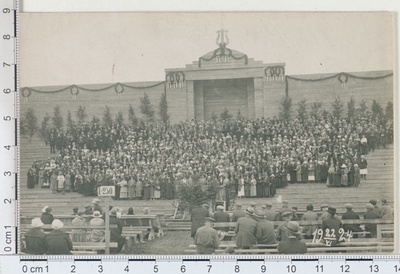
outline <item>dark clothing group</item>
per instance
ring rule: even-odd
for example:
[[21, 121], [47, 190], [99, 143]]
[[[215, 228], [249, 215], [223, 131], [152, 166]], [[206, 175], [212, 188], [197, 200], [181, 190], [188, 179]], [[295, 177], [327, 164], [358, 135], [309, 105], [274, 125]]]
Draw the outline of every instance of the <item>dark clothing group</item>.
[[[141, 124], [135, 127], [119, 124], [107, 126], [94, 121], [88, 124], [72, 125], [65, 129], [51, 130], [56, 139], [55, 147], [60, 154], [52, 159], [36, 161], [32, 169], [34, 181], [48, 181], [49, 174], [61, 172], [66, 178], [67, 191], [77, 191], [85, 195], [96, 195], [96, 188], [101, 185], [116, 185], [117, 199], [172, 199], [177, 197], [181, 184], [218, 184], [222, 187], [221, 196], [258, 197], [270, 197], [275, 195], [276, 189], [286, 187], [288, 182], [327, 182], [331, 173], [335, 174], [327, 185], [337, 186], [340, 173], [340, 185], [357, 185], [354, 164], [361, 165], [361, 155], [367, 154], [370, 149], [389, 143], [391, 139], [392, 125], [377, 121], [368, 116], [346, 120], [328, 116], [324, 118], [303, 120], [294, 119], [288, 122], [275, 118], [251, 120], [241, 119], [227, 121], [223, 120], [191, 121], [165, 126], [164, 124]], [[28, 174], [28, 186], [30, 181], [32, 174]], [[371, 135], [373, 142], [367, 143]], [[329, 171], [330, 166], [334, 168], [333, 173]], [[377, 139], [381, 135], [388, 136]], [[347, 171], [343, 169], [343, 165], [347, 167]]]

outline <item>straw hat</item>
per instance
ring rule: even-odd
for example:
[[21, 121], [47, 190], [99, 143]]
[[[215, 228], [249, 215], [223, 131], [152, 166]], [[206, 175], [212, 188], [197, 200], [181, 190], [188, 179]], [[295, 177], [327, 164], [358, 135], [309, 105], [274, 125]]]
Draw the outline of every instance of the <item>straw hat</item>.
[[93, 213], [93, 217], [101, 217], [101, 213], [98, 211], [94, 211]]
[[42, 227], [44, 225], [41, 220], [40, 218], [35, 218], [31, 220], [31, 224], [32, 228]]
[[62, 228], [64, 224], [59, 219], [55, 219], [52, 223], [53, 230], [54, 229], [60, 229]]

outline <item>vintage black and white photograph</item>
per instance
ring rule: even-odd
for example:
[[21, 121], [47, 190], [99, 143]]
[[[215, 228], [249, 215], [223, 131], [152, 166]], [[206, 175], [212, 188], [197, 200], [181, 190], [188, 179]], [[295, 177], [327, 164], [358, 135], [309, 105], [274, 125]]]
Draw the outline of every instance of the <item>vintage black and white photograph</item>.
[[189, 12], [127, 13], [20, 13], [20, 90], [19, 94], [20, 134], [19, 253], [35, 255], [88, 254], [180, 255], [185, 254], [336, 254], [393, 253], [395, 244], [394, 107], [394, 49], [393, 14], [389, 12]]

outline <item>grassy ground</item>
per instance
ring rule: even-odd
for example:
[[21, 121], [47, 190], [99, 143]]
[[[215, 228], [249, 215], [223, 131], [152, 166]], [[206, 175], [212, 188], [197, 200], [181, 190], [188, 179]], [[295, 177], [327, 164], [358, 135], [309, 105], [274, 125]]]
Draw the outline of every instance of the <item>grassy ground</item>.
[[184, 254], [184, 250], [189, 248], [187, 247], [194, 242], [190, 236], [190, 231], [166, 231], [164, 236], [159, 238], [154, 239], [145, 243], [137, 244], [133, 246], [131, 252], [128, 254], [146, 254], [151, 255], [149, 254], [158, 255], [177, 255]]

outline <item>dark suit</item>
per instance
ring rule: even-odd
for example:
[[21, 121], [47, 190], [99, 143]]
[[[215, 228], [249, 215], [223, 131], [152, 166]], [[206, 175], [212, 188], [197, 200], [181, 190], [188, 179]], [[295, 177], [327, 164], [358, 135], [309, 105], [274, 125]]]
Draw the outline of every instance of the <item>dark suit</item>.
[[[218, 211], [214, 213], [214, 218], [216, 223], [221, 222], [230, 222], [230, 218], [229, 214], [223, 211]], [[229, 227], [225, 227], [223, 228], [215, 228], [216, 230], [229, 231]]]
[[40, 255], [45, 254], [46, 250], [46, 246], [45, 239], [46, 234], [39, 228], [32, 228], [27, 232], [25, 233], [26, 253], [29, 254]]
[[243, 210], [235, 210], [233, 213], [232, 218], [232, 222], [237, 222], [238, 219], [242, 217], [245, 217], [246, 214], [245, 213]]
[[47, 249], [46, 254], [51, 255], [62, 255], [71, 254], [71, 251], [73, 247], [72, 242], [68, 234], [61, 230], [57, 229], [52, 231], [46, 235], [45, 240]]
[[256, 228], [256, 235], [257, 243], [262, 244], [274, 244], [275, 242], [275, 234], [274, 227], [273, 223], [265, 219], [262, 219], [258, 221]]
[[193, 208], [191, 215], [191, 237], [193, 238], [195, 235], [197, 231], [197, 229], [205, 225], [205, 218], [209, 216], [209, 214], [208, 210], [203, 207]]
[[235, 233], [237, 234], [236, 245], [239, 247], [244, 248], [248, 248], [256, 244], [256, 231], [257, 221], [252, 218], [252, 217], [247, 215], [247, 216], [240, 218], [237, 222], [235, 229]]
[[[380, 212], [378, 212], [375, 208], [373, 209], [369, 209], [364, 215], [364, 219], [379, 219], [380, 217]], [[377, 231], [377, 225], [375, 224], [365, 224], [365, 231], [372, 233], [370, 234], [372, 235], [368, 236], [373, 238], [376, 237]]]
[[307, 247], [306, 243], [305, 243], [294, 237], [294, 238], [291, 237], [286, 240], [279, 242], [278, 247], [278, 253], [283, 254], [302, 254], [307, 253]]
[[[356, 220], [360, 219], [358, 214], [353, 211], [351, 209], [342, 215], [342, 220]], [[356, 232], [361, 232], [362, 230], [358, 224], [346, 224], [348, 225], [343, 225], [345, 232], [349, 231]], [[355, 235], [352, 237], [356, 238], [359, 236]]]
[[328, 239], [332, 242], [331, 246], [336, 246], [340, 237], [339, 229], [343, 226], [342, 225], [341, 221], [333, 216], [329, 216], [328, 218], [322, 221], [322, 227], [324, 238], [324, 239], [329, 240], [326, 238], [330, 238], [332, 239]]

